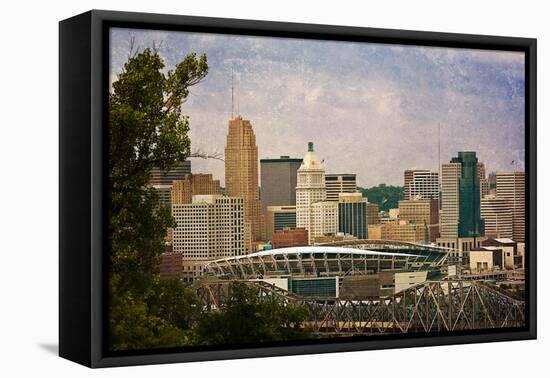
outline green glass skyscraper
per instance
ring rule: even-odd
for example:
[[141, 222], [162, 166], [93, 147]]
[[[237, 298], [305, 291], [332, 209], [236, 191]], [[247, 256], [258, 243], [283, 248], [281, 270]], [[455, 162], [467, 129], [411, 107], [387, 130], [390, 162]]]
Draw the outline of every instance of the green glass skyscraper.
[[478, 160], [475, 152], [459, 152], [457, 157], [452, 158], [451, 163], [461, 163], [461, 172], [459, 180], [459, 210], [458, 233], [458, 237], [463, 238], [484, 236], [484, 223], [480, 215], [480, 183], [477, 171], [478, 167]]

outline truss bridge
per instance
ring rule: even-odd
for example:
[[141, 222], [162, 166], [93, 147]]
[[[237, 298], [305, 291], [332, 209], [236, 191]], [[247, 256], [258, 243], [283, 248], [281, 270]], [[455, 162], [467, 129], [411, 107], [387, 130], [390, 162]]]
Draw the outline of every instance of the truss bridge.
[[401, 333], [453, 331], [499, 328], [512, 328], [525, 326], [525, 305], [524, 301], [511, 297], [503, 290], [495, 288], [482, 281], [427, 281], [390, 296], [381, 298], [350, 299], [326, 297], [304, 297], [262, 281], [240, 281], [218, 280], [216, 281], [204, 281], [196, 287], [196, 292], [207, 310], [216, 311], [222, 308], [231, 296], [231, 282], [239, 282], [257, 289], [260, 300], [276, 300], [283, 304], [294, 303], [304, 305], [309, 311], [309, 316], [302, 326], [311, 329], [315, 334], [327, 336], [366, 335]]

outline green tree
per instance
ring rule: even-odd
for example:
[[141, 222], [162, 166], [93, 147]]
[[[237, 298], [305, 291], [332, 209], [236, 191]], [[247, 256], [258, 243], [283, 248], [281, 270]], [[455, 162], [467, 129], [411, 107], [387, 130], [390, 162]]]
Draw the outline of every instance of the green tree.
[[372, 203], [378, 204], [381, 211], [389, 211], [389, 209], [398, 207], [398, 202], [403, 199], [403, 187], [399, 186], [390, 186], [383, 184], [366, 189], [364, 188], [358, 188], [368, 200]]
[[277, 300], [275, 296], [261, 298], [258, 290], [241, 283], [232, 283], [231, 288], [231, 297], [221, 311], [204, 314], [194, 329], [194, 342], [201, 345], [238, 344], [256, 343], [302, 339], [309, 337], [309, 332], [301, 326], [308, 316], [308, 311], [305, 306], [289, 303], [285, 304]]
[[113, 350], [120, 350], [178, 346], [186, 343], [185, 329], [189, 328], [200, 310], [192, 294], [178, 282], [168, 282], [159, 280], [156, 261], [165, 248], [164, 242], [167, 228], [174, 225], [169, 209], [158, 205], [158, 197], [155, 191], [147, 186], [151, 169], [156, 166], [166, 170], [190, 156], [189, 119], [183, 115], [181, 108], [189, 93], [189, 87], [197, 84], [207, 75], [208, 67], [206, 55], [190, 54], [172, 70], [164, 73], [164, 61], [158, 53], [147, 48], [128, 59], [113, 85], [109, 100], [109, 193], [110, 283], [110, 345]]

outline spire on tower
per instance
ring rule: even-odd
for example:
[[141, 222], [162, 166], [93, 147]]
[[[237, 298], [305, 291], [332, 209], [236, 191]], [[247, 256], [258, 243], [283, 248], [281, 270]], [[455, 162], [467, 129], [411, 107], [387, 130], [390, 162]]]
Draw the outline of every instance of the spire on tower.
[[231, 67], [231, 114], [232, 114], [231, 118], [234, 119], [234, 83], [233, 64]]

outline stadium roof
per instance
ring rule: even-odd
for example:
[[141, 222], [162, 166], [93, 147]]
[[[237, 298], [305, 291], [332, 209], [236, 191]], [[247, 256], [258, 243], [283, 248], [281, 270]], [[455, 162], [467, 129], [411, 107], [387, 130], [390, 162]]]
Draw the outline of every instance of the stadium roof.
[[248, 259], [254, 257], [275, 255], [278, 254], [308, 254], [313, 253], [320, 254], [327, 253], [352, 254], [361, 256], [364, 255], [408, 256], [416, 256], [412, 254], [378, 251], [364, 250], [353, 248], [322, 246], [305, 246], [303, 247], [294, 247], [273, 249], [257, 252], [251, 254], [235, 256], [216, 260], [219, 261], [229, 259]]
[[434, 270], [444, 263], [448, 254], [439, 250], [433, 250], [418, 246], [407, 245], [397, 249], [393, 241], [391, 250], [386, 249], [384, 245], [380, 245], [380, 250], [373, 250], [356, 246], [352, 248], [341, 246], [313, 246], [282, 248], [262, 251], [245, 255], [232, 256], [207, 262], [205, 266], [207, 273], [220, 277], [241, 278], [249, 279], [279, 276], [308, 277], [362, 275], [375, 274], [382, 271], [403, 271]]

